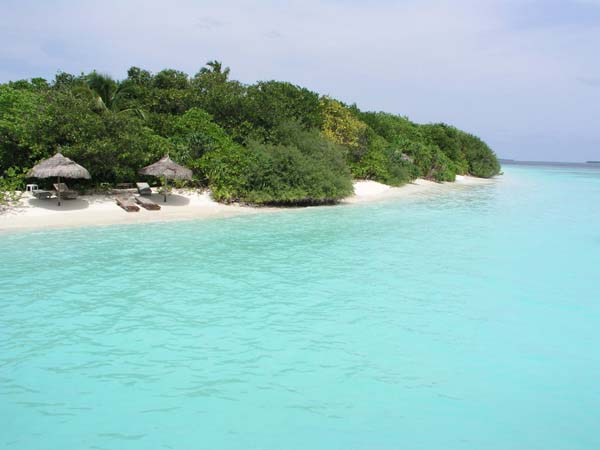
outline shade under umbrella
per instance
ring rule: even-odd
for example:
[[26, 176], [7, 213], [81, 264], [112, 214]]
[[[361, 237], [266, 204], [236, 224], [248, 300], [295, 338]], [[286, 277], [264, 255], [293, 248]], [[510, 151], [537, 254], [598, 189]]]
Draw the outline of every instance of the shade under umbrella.
[[[166, 179], [186, 179], [188, 180], [192, 178], [192, 172], [191, 170], [176, 163], [167, 155], [166, 155], [157, 162], [143, 168], [139, 170], [139, 174], [144, 175], [148, 175], [158, 177], [163, 177]], [[164, 200], [166, 203], [166, 183], [165, 181], [164, 192]]]
[[[57, 177], [60, 184], [60, 177], [67, 178], [78, 178], [91, 179], [89, 172], [85, 168], [64, 156], [60, 152], [49, 158], [44, 160], [36, 165], [30, 170], [28, 175], [29, 177], [42, 178]], [[58, 189], [58, 205], [60, 205], [61, 195]]]

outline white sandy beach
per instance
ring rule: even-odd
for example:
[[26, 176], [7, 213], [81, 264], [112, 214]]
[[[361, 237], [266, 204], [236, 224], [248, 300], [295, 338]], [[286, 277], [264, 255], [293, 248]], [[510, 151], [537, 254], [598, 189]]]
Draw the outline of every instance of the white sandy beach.
[[423, 179], [418, 179], [411, 183], [400, 187], [393, 187], [373, 181], [357, 181], [354, 183], [355, 195], [344, 200], [340, 203], [351, 204], [370, 202], [411, 196], [426, 196], [438, 193], [439, 194], [467, 186], [487, 184], [494, 181], [490, 179], [485, 179], [468, 176], [463, 176], [457, 175], [455, 183], [439, 183]]
[[[182, 220], [220, 218], [246, 214], [252, 214], [285, 210], [285, 208], [254, 207], [237, 205], [226, 205], [213, 201], [209, 192], [178, 191], [169, 196], [165, 204], [161, 195], [153, 194], [151, 199], [162, 207], [159, 211], [150, 211], [140, 208], [139, 212], [126, 212], [115, 203], [115, 196], [104, 195], [82, 196], [74, 200], [64, 200], [59, 208], [56, 199], [38, 200], [26, 194], [22, 197], [18, 205], [0, 211], [0, 232], [85, 226], [96, 226]], [[392, 187], [373, 181], [358, 181], [354, 183], [355, 195], [342, 201], [341, 204], [356, 204], [412, 196], [424, 196], [449, 191], [467, 186], [485, 184], [494, 181], [470, 177], [457, 177], [456, 183], [437, 183], [421, 179], [401, 187]]]

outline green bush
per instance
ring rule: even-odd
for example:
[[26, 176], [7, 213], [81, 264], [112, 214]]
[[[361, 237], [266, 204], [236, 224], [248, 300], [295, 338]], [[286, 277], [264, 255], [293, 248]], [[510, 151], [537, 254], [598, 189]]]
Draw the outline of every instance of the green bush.
[[22, 169], [12, 167], [6, 170], [2, 176], [0, 176], [0, 205], [6, 206], [17, 202], [21, 197], [25, 182], [26, 175], [26, 171]]
[[405, 117], [379, 112], [362, 112], [354, 105], [350, 106], [287, 82], [269, 81], [248, 85], [229, 79], [229, 69], [212, 60], [193, 77], [174, 70], [164, 70], [156, 74], [134, 67], [129, 69], [127, 78], [119, 81], [95, 72], [78, 75], [58, 73], [52, 82], [37, 78], [0, 84], [0, 175], [11, 167], [28, 168], [59, 150], [91, 171], [92, 182], [75, 180], [81, 187], [101, 183], [133, 182], [138, 178], [138, 170], [169, 152], [177, 162], [192, 168], [195, 182], [211, 186], [216, 200], [287, 204], [320, 203], [334, 201], [352, 193], [351, 177], [376, 180], [391, 185], [400, 185], [418, 177], [442, 181], [452, 181], [459, 172], [490, 178], [499, 173], [500, 167], [494, 153], [481, 139], [445, 124], [418, 125]]
[[418, 177], [418, 170], [412, 161], [401, 149], [388, 147], [385, 151], [386, 159], [387, 161], [388, 175], [384, 183], [394, 186], [400, 186], [410, 182]]
[[248, 188], [248, 177], [254, 162], [255, 155], [251, 153], [248, 149], [236, 144], [230, 147], [221, 148], [204, 154], [199, 162], [198, 167], [205, 176], [212, 193], [212, 195], [215, 200], [227, 203], [243, 200]]
[[298, 146], [289, 146], [251, 143], [250, 149], [256, 156], [251, 171], [248, 187], [243, 200], [250, 203], [265, 204], [286, 204], [291, 205], [331, 203], [354, 193], [350, 174], [344, 161], [340, 158], [337, 150], [330, 150], [318, 155], [305, 153]]
[[370, 128], [366, 129], [367, 151], [359, 157], [354, 158], [349, 162], [354, 178], [374, 180], [386, 184], [394, 186], [400, 186], [409, 182], [416, 178], [418, 174], [415, 166], [403, 152], [400, 146], [390, 144], [387, 140], [377, 134]]
[[464, 153], [468, 162], [468, 172], [472, 175], [485, 178], [489, 178], [499, 174], [501, 169], [500, 164], [495, 155], [488, 145], [479, 138], [473, 135], [466, 133], [461, 133], [461, 142]]
[[222, 128], [213, 121], [212, 116], [205, 111], [198, 108], [192, 108], [182, 115], [177, 117], [172, 126], [172, 133], [170, 139], [175, 147], [174, 155], [178, 162], [190, 168], [198, 179], [206, 184], [207, 176], [202, 169], [201, 159], [204, 154], [216, 151], [227, 150], [235, 145], [233, 141]]
[[274, 132], [280, 144], [264, 144], [260, 142], [250, 142], [246, 148], [236, 146], [223, 148], [206, 153], [202, 159], [202, 167], [207, 175], [214, 198], [220, 201], [239, 201], [256, 204], [268, 204], [291, 205], [330, 203], [352, 194], [353, 188], [350, 173], [344, 159], [343, 151], [337, 146], [324, 139], [317, 130], [304, 130], [300, 124], [294, 122], [281, 124]]
[[[494, 153], [481, 139], [445, 124], [438, 124], [418, 125], [403, 117], [381, 112], [361, 112], [355, 109], [355, 114], [378, 134], [391, 144], [392, 148], [398, 148], [411, 157], [416, 167], [419, 176], [440, 181], [447, 181], [454, 180], [456, 174], [469, 174], [482, 177], [489, 177], [497, 175], [501, 168]], [[439, 152], [443, 153], [446, 158], [439, 156]]]
[[275, 136], [278, 132], [278, 128], [287, 122], [293, 121], [299, 124], [305, 129], [320, 128], [323, 122], [322, 108], [319, 99], [319, 95], [305, 88], [300, 87], [287, 82], [273, 81], [261, 81], [248, 87], [243, 105], [245, 122], [252, 125], [252, 131], [250, 137], [263, 142], [278, 143]]

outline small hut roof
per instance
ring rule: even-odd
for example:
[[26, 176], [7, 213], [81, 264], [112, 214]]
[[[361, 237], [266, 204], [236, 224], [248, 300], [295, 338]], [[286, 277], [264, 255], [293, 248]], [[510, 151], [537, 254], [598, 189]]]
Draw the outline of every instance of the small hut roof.
[[31, 169], [28, 175], [31, 177], [42, 178], [54, 177], [75, 178], [81, 178], [90, 179], [91, 177], [89, 173], [85, 168], [59, 153], [57, 153], [52, 157], [42, 161]]
[[192, 179], [192, 171], [172, 161], [168, 155], [165, 156], [155, 163], [140, 169], [139, 174], [160, 177], [164, 177], [170, 179]]

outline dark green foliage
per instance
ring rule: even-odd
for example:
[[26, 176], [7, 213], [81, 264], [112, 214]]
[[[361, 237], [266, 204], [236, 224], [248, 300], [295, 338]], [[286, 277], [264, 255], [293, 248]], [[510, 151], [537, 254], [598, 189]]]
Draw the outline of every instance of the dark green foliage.
[[109, 116], [104, 118], [101, 125], [103, 129], [97, 138], [62, 147], [61, 150], [64, 155], [76, 161], [85, 161], [94, 182], [130, 182], [138, 178], [137, 171], [142, 167], [155, 161], [165, 154], [171, 152], [175, 148], [170, 141], [154, 134], [149, 128], [145, 127], [140, 119], [130, 118], [124, 118], [120, 116]]
[[302, 126], [296, 122], [283, 123], [274, 133], [280, 144], [264, 144], [256, 141], [250, 142], [246, 150], [236, 146], [229, 149], [207, 153], [203, 160], [203, 167], [208, 176], [213, 193], [218, 200], [225, 201], [235, 200], [257, 204], [313, 204], [330, 203], [352, 194], [353, 188], [349, 171], [345, 163], [342, 149], [323, 138], [317, 130], [304, 130]]
[[133, 66], [128, 69], [127, 74], [127, 78], [123, 81], [135, 85], [141, 88], [147, 89], [152, 83], [153, 77], [149, 71], [143, 70], [137, 67]]
[[18, 89], [34, 91], [41, 91], [49, 88], [48, 82], [43, 78], [33, 78], [30, 80], [20, 80], [12, 82], [8, 82], [8, 86], [15, 89]]
[[192, 169], [197, 183], [210, 186], [215, 198], [222, 201], [240, 201], [264, 204], [312, 204], [333, 202], [352, 193], [351, 178], [371, 179], [393, 185], [400, 185], [418, 177], [451, 182], [459, 172], [488, 178], [498, 174], [500, 167], [494, 153], [481, 139], [444, 124], [418, 125], [403, 117], [385, 113], [361, 112], [355, 105], [349, 106], [290, 83], [269, 81], [246, 85], [229, 78], [230, 69], [212, 60], [193, 77], [175, 70], [164, 70], [155, 74], [137, 67], [130, 67], [124, 80], [116, 80], [96, 72], [77, 75], [59, 72], [51, 82], [38, 78], [0, 84], [0, 173], [14, 181], [38, 161], [60, 151], [89, 169], [93, 179], [95, 185], [137, 180], [139, 169], [169, 152], [176, 160]]
[[236, 81], [232, 81], [228, 79], [230, 68], [223, 69], [222, 65], [217, 61], [212, 61], [199, 71], [191, 81], [192, 89], [192, 104], [210, 113], [217, 124], [224, 128], [237, 142], [243, 142], [251, 126], [245, 120], [246, 87]]
[[489, 178], [497, 175], [500, 171], [500, 164], [489, 146], [479, 138], [473, 135], [466, 133], [461, 133], [461, 140], [462, 148], [469, 165], [468, 172], [473, 175], [478, 177]]
[[22, 167], [27, 166], [37, 147], [37, 134], [35, 128], [35, 122], [38, 117], [43, 115], [44, 105], [41, 97], [28, 89], [19, 89], [6, 85], [0, 85], [0, 175], [11, 166]]
[[157, 88], [155, 87], [146, 92], [143, 99], [146, 109], [151, 112], [161, 114], [178, 115], [183, 113], [192, 106], [192, 95], [191, 90], [175, 88]]
[[387, 142], [380, 136], [367, 129], [365, 133], [365, 143], [359, 147], [355, 146], [351, 149], [348, 156], [348, 160], [354, 177], [360, 179], [371, 179], [383, 182], [387, 175], [386, 159], [384, 152]]
[[247, 148], [235, 144], [234, 146], [225, 149], [221, 149], [207, 153], [202, 157], [199, 163], [199, 168], [209, 181], [209, 187], [211, 188], [213, 197], [215, 200], [228, 203], [244, 199], [247, 192], [249, 183], [248, 178], [254, 164], [255, 155]]
[[83, 76], [79, 77], [65, 72], [58, 72], [52, 84], [52, 88], [58, 90], [66, 90], [71, 89], [76, 86], [83, 82]]
[[443, 181], [455, 181], [456, 167], [453, 161], [448, 158], [438, 147], [434, 145], [408, 139], [400, 139], [397, 144], [397, 149], [402, 152], [402, 155], [412, 163], [408, 170], [413, 178], [420, 177], [440, 182]]
[[403, 154], [402, 149], [381, 134], [376, 132], [369, 124], [362, 121], [356, 106], [349, 108], [339, 103], [332, 105], [330, 101], [326, 109], [328, 127], [325, 131], [327, 135], [331, 136], [337, 140], [346, 143], [347, 153], [347, 160], [354, 177], [360, 179], [369, 179], [396, 186], [409, 182], [418, 176], [413, 163]]
[[387, 164], [387, 175], [383, 182], [393, 186], [399, 186], [414, 180], [418, 177], [418, 170], [410, 157], [404, 153], [398, 148], [390, 146], [387, 146], [384, 151]]
[[247, 88], [247, 97], [245, 103], [245, 121], [251, 124], [252, 130], [251, 138], [266, 142], [276, 142], [274, 130], [285, 122], [295, 121], [307, 129], [320, 128], [323, 122], [323, 118], [318, 94], [286, 82], [271, 81], [257, 83]]
[[158, 89], [175, 89], [184, 90], [189, 87], [189, 80], [187, 74], [182, 72], [170, 69], [166, 69], [156, 74], [153, 79], [153, 86]]
[[478, 138], [446, 124], [417, 125], [406, 118], [385, 113], [362, 112], [354, 110], [358, 117], [366, 123], [377, 133], [383, 137], [393, 146], [398, 148], [411, 157], [418, 169], [419, 176], [440, 181], [454, 181], [456, 174], [469, 174], [482, 177], [491, 177], [497, 175], [500, 171], [500, 166], [495, 155], [489, 147]]
[[213, 120], [210, 114], [198, 108], [192, 108], [182, 115], [177, 117], [174, 122], [172, 128], [172, 138], [174, 142], [183, 143], [189, 148], [193, 158], [199, 158], [206, 152], [230, 146], [234, 144], [228, 134], [218, 125]]
[[233, 149], [235, 145], [233, 141], [225, 131], [213, 121], [211, 115], [200, 109], [196, 108], [192, 108], [182, 115], [177, 117], [172, 125], [170, 141], [174, 144], [176, 149], [174, 155], [178, 161], [192, 169], [199, 180], [206, 182], [209, 180], [208, 175], [204, 173], [201, 158], [206, 154], [212, 152], [220, 152], [223, 154]]
[[11, 167], [2, 174], [0, 176], [0, 211], [3, 206], [9, 205], [18, 201], [21, 196], [21, 192], [26, 176], [26, 172], [22, 169]]
[[0, 104], [4, 103], [0, 118], [0, 134], [3, 138], [0, 147], [0, 171], [12, 165], [29, 168], [41, 159], [49, 157], [58, 150], [87, 167], [96, 182], [106, 182], [130, 181], [136, 177], [137, 170], [173, 147], [167, 140], [163, 140], [144, 124], [142, 119], [127, 114], [97, 113], [95, 100], [86, 95], [82, 96], [65, 89], [49, 89], [37, 97], [26, 91], [17, 91], [6, 86], [0, 86]]
[[388, 141], [391, 145], [396, 145], [407, 140], [418, 142], [423, 141], [423, 136], [419, 125], [412, 122], [407, 118], [383, 112], [361, 112], [354, 108], [354, 110], [357, 114], [358, 118], [368, 125], [378, 134]]
[[450, 160], [454, 162], [457, 173], [464, 174], [468, 173], [468, 162], [461, 146], [461, 132], [456, 128], [443, 124], [430, 124], [420, 127], [427, 143], [437, 146]]
[[118, 85], [110, 76], [97, 73], [95, 70], [86, 77], [86, 85], [97, 100], [99, 105], [106, 109], [111, 109], [115, 100], [115, 94], [116, 94]]
[[369, 128], [367, 132], [368, 139], [367, 152], [359, 159], [351, 162], [351, 166], [353, 174], [356, 178], [363, 179], [371, 179], [386, 184], [394, 186], [399, 186], [407, 183], [417, 178], [418, 174], [414, 165], [410, 159], [398, 146], [392, 145], [382, 137]]

